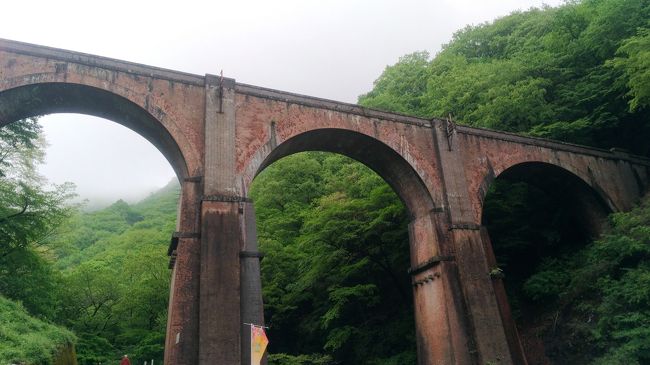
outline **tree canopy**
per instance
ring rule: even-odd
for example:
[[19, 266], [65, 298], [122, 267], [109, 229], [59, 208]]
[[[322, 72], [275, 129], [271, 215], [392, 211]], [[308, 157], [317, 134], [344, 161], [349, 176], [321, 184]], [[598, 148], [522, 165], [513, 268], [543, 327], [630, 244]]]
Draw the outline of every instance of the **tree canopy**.
[[626, 148], [638, 154], [650, 155], [647, 93], [650, 78], [648, 68], [650, 4], [642, 0], [586, 0], [579, 2], [570, 2], [556, 8], [546, 8], [517, 12], [489, 23], [469, 26], [455, 33], [452, 40], [433, 58], [426, 52], [417, 52], [400, 58], [397, 64], [387, 67], [370, 92], [360, 97], [360, 103], [366, 106], [431, 118], [452, 115], [455, 120], [469, 125], [520, 133], [607, 148], [616, 147]]
[[[491, 22], [467, 27], [457, 32], [434, 58], [424, 51], [402, 57], [395, 65], [388, 66], [371, 91], [359, 98], [361, 105], [431, 118], [451, 117], [459, 123], [605, 148], [618, 147], [650, 157], [650, 110], [648, 100], [650, 89], [650, 3], [643, 0], [586, 0], [569, 2], [556, 8], [547, 7], [514, 13]], [[637, 210], [612, 216], [610, 232], [592, 243], [571, 218], [572, 210], [567, 203], [530, 184], [497, 179], [486, 198], [483, 220], [489, 231], [500, 268], [505, 272], [505, 282], [520, 332], [526, 342], [538, 344], [538, 348], [527, 347], [530, 362], [582, 364], [646, 363], [648, 359], [646, 311], [650, 308], [643, 293], [647, 271], [645, 248], [648, 244], [643, 236], [648, 224], [644, 217], [647, 200]]]

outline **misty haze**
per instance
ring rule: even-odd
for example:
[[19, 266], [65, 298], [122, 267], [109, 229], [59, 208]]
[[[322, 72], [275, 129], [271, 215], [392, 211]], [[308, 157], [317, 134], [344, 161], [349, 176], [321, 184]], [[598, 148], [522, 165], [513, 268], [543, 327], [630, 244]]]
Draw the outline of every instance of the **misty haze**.
[[121, 125], [105, 119], [79, 114], [53, 114], [41, 117], [39, 121], [44, 129], [44, 135], [49, 146], [46, 153], [44, 164], [39, 167], [39, 172], [48, 178], [50, 182], [60, 184], [67, 181], [76, 184], [77, 201], [87, 200], [86, 209], [93, 210], [109, 205], [119, 199], [134, 203], [171, 182], [177, 180], [173, 170], [163, 155], [148, 141], [136, 133]]

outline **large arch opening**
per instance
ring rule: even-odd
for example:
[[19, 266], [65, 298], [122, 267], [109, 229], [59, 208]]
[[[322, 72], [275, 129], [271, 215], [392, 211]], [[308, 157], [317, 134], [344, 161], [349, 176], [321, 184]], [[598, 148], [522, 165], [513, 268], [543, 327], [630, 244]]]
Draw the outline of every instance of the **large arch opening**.
[[393, 149], [376, 139], [361, 133], [342, 129], [324, 128], [303, 133], [293, 137], [277, 146], [263, 161], [257, 169], [255, 175], [259, 174], [268, 166], [281, 158], [298, 152], [313, 151], [329, 152], [344, 155], [360, 162], [374, 171], [390, 185], [404, 203], [410, 216], [415, 217], [428, 213], [434, 208], [434, 204], [424, 183], [418, 174], [408, 162]]
[[413, 218], [431, 211], [433, 203], [421, 179], [411, 166], [393, 150], [375, 139], [357, 132], [337, 129], [322, 129], [301, 134], [282, 143], [261, 163], [250, 190], [255, 206], [260, 247], [266, 256], [261, 263], [265, 313], [271, 340], [271, 365], [293, 361], [302, 364], [369, 364], [381, 361], [392, 363], [417, 363], [416, 336], [411, 280], [406, 271], [411, 264], [408, 224]]
[[505, 170], [492, 183], [483, 201], [482, 224], [488, 230], [483, 239], [492, 244], [487, 249], [493, 278], [511, 349], [527, 360], [528, 364], [546, 364], [579, 363], [587, 350], [571, 347], [575, 328], [562, 325], [564, 319], [573, 318], [567, 299], [571, 294], [562, 292], [562, 287], [567, 287], [572, 279], [556, 269], [576, 262], [574, 257], [599, 234], [606, 217], [613, 209], [603, 193], [566, 169], [548, 163], [538, 162], [529, 162], [515, 165]]
[[[39, 235], [25, 236], [18, 250], [0, 253], [3, 259], [13, 259], [12, 265], [21, 271], [11, 272], [8, 265], [0, 265], [0, 276], [16, 278], [13, 282], [3, 281], [0, 292], [6, 296], [21, 295], [31, 301], [25, 306], [31, 314], [59, 327], [71, 329], [76, 335], [78, 364], [118, 361], [127, 352], [134, 361], [162, 361], [169, 293], [169, 276], [167, 251], [170, 237], [176, 226], [179, 196], [178, 179], [187, 176], [188, 167], [179, 147], [160, 121], [139, 106], [119, 96], [106, 91], [81, 85], [63, 84], [38, 84], [0, 92], [0, 128], [4, 130], [16, 126], [32, 117], [64, 113], [76, 113], [108, 119], [97, 123], [120, 124], [148, 141], [141, 141], [160, 153], [171, 166], [176, 177], [168, 186], [137, 202], [116, 201], [108, 207], [87, 213], [65, 204], [68, 190], [52, 192], [40, 186], [21, 181], [13, 185], [8, 181], [0, 181], [3, 204], [12, 186], [18, 186], [18, 205], [3, 205], [0, 217], [0, 230], [20, 234], [34, 228], [36, 221], [43, 222]], [[116, 174], [114, 178], [104, 182], [106, 191], [132, 177]], [[56, 357], [43, 341], [34, 354]], [[88, 167], [87, 174], [92, 175], [94, 169], [106, 169], [107, 161], [101, 160]], [[16, 174], [0, 174], [0, 180], [14, 178]], [[40, 218], [48, 206], [59, 206]], [[129, 148], [116, 140], [112, 147]], [[24, 349], [35, 348], [32, 343], [22, 343]], [[29, 358], [30, 362], [41, 363], [42, 358]], [[120, 162], [126, 165], [133, 162], [133, 155], [130, 160]], [[34, 138], [38, 138], [38, 130], [33, 128]], [[31, 183], [38, 184], [41, 179], [35, 178]], [[17, 357], [10, 362], [25, 361]], [[39, 211], [31, 208], [40, 203]], [[76, 163], [73, 155], [68, 163]], [[56, 330], [49, 337], [56, 338]]]
[[61, 83], [44, 83], [18, 87], [0, 92], [0, 127], [19, 120], [42, 115], [60, 113], [74, 113], [90, 115], [110, 120], [129, 128], [149, 141], [166, 157], [180, 180], [188, 176], [188, 167], [180, 148], [169, 132], [164, 127], [158, 119], [136, 104], [116, 94], [97, 88], [79, 84]]

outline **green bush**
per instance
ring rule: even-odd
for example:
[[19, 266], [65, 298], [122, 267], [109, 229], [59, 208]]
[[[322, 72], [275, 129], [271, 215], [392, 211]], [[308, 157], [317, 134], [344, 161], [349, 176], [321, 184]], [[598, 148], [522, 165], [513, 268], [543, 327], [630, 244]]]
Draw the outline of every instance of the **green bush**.
[[5, 364], [13, 363], [20, 364], [52, 364], [61, 350], [76, 342], [76, 338], [73, 333], [65, 329], [35, 318], [29, 315], [22, 305], [0, 296], [0, 363]]

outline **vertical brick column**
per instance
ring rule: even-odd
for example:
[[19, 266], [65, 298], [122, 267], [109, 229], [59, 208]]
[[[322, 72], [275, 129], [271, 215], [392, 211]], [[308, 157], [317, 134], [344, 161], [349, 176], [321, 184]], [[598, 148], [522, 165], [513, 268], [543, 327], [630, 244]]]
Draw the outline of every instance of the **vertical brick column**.
[[415, 312], [418, 359], [418, 365], [449, 364], [463, 365], [472, 363], [468, 344], [469, 340], [467, 333], [461, 294], [458, 286], [457, 271], [452, 255], [440, 244], [444, 242], [444, 228], [438, 218], [441, 212], [431, 212], [423, 216], [415, 218], [409, 225], [409, 232], [411, 247], [411, 268], [409, 272], [412, 278]]
[[437, 122], [434, 131], [447, 200], [446, 218], [448, 226], [448, 245], [453, 254], [464, 303], [470, 336], [469, 350], [476, 363], [482, 364], [489, 363], [509, 365], [514, 363], [511, 353], [515, 352], [509, 346], [494, 287], [489, 274], [490, 270], [488, 258], [480, 231], [480, 222], [476, 222], [478, 214], [469, 197], [468, 178], [466, 174], [463, 148], [453, 127]]
[[164, 365], [192, 365], [198, 362], [199, 308], [199, 288], [200, 256], [199, 221], [201, 189], [200, 178], [189, 178], [182, 182], [177, 223], [177, 227], [169, 250], [170, 264], [172, 268], [170, 298], [168, 310], [168, 318]]
[[241, 365], [240, 267], [240, 253], [243, 243], [241, 227], [243, 226], [240, 210], [242, 198], [238, 196], [235, 168], [235, 80], [207, 75], [205, 89], [206, 100], [205, 121], [205, 132], [204, 187], [201, 211], [200, 317], [199, 334], [199, 365]]
[[241, 326], [240, 311], [240, 273], [239, 256], [241, 241], [239, 203], [204, 200], [202, 205], [200, 303], [199, 365], [240, 365], [240, 330]]
[[262, 255], [258, 250], [254, 208], [252, 202], [248, 201], [242, 204], [243, 224], [244, 245], [243, 249], [240, 253], [241, 265], [241, 315], [242, 325], [241, 334], [242, 364], [250, 364], [250, 327], [244, 323], [260, 325], [264, 325], [264, 320], [262, 291], [260, 269], [260, 262]]
[[[520, 340], [515, 322], [513, 318], [507, 295], [503, 281], [501, 277], [491, 277], [500, 311], [502, 320], [504, 324], [504, 330], [510, 347], [512, 359], [515, 364], [527, 364], [527, 360]], [[497, 267], [497, 262], [493, 250], [488, 232], [483, 225], [480, 230], [482, 239], [487, 257], [489, 267]]]

